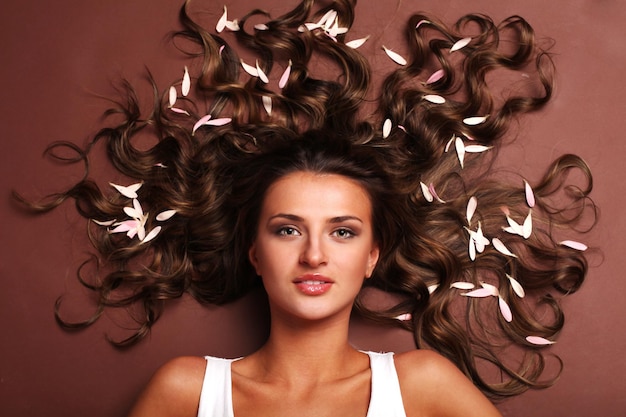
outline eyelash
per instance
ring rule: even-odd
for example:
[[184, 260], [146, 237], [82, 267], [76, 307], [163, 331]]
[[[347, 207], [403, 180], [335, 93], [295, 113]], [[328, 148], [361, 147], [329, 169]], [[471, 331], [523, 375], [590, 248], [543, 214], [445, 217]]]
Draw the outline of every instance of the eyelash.
[[298, 235], [300, 234], [298, 230], [294, 227], [284, 226], [285, 227], [280, 227], [276, 232], [277, 235], [282, 236], [294, 236], [295, 234], [294, 232], [298, 233]]
[[[354, 231], [348, 228], [340, 228], [333, 231], [332, 234], [334, 236], [341, 239], [350, 239], [355, 237], [358, 235]], [[300, 233], [295, 227], [285, 226], [277, 229], [276, 233], [277, 235], [287, 237], [300, 235]]]
[[[334, 231], [333, 230], [333, 235], [339, 237], [337, 238], [346, 239], [350, 239], [355, 237], [357, 235], [351, 229], [347, 228], [341, 228]], [[340, 233], [345, 233], [348, 235], [341, 236]]]

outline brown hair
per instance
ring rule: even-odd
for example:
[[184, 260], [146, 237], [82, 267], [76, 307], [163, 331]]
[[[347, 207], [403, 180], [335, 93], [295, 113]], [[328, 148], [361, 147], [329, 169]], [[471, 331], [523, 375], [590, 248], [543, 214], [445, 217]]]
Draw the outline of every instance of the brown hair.
[[[79, 279], [98, 295], [97, 312], [83, 323], [64, 322], [57, 305], [57, 318], [64, 326], [81, 327], [93, 323], [106, 308], [139, 305], [143, 310], [136, 333], [116, 344], [128, 346], [144, 337], [161, 313], [164, 301], [188, 293], [203, 303], [225, 303], [243, 295], [257, 282], [245, 254], [252, 240], [261, 199], [270, 184], [290, 170], [315, 170], [349, 176], [362, 182], [373, 200], [374, 224], [383, 252], [373, 277], [367, 284], [400, 296], [397, 304], [384, 311], [375, 310], [359, 297], [354, 308], [373, 320], [413, 331], [417, 348], [434, 348], [457, 364], [485, 393], [498, 398], [549, 385], [554, 379], [545, 377], [541, 343], [555, 337], [565, 322], [556, 294], [576, 292], [583, 281], [588, 267], [582, 251], [560, 243], [569, 232], [582, 228], [589, 212], [595, 221], [595, 207], [588, 197], [593, 184], [587, 164], [575, 155], [564, 155], [554, 162], [530, 193], [519, 176], [495, 174], [490, 163], [515, 117], [542, 108], [551, 98], [554, 79], [551, 56], [537, 45], [531, 25], [516, 15], [497, 25], [485, 15], [466, 15], [450, 27], [421, 12], [408, 19], [407, 34], [411, 54], [406, 65], [389, 73], [383, 82], [376, 115], [364, 117], [371, 80], [368, 62], [358, 51], [346, 45], [343, 34], [321, 27], [300, 28], [335, 9], [338, 27], [351, 28], [356, 1], [338, 0], [314, 13], [312, 0], [306, 0], [276, 20], [258, 9], [238, 21], [241, 30], [234, 32], [238, 45], [259, 56], [259, 68], [268, 74], [276, 64], [291, 70], [287, 84], [277, 91], [257, 77], [242, 75], [236, 50], [220, 36], [210, 33], [190, 17], [188, 0], [180, 11], [182, 30], [173, 35], [177, 45], [189, 55], [194, 88], [173, 106], [154, 84], [155, 105], [144, 117], [134, 88], [123, 81], [121, 101], [110, 112], [123, 120], [101, 130], [85, 151], [70, 143], [53, 143], [48, 150], [54, 157], [62, 147], [76, 152], [75, 161], [87, 161], [92, 143], [105, 141], [109, 158], [118, 171], [140, 185], [135, 199], [152, 214], [175, 209], [174, 216], [164, 221], [145, 215], [145, 232], [161, 227], [159, 236], [146, 242], [111, 231], [110, 219], [118, 219], [130, 204], [129, 197], [100, 188], [87, 176], [72, 188], [28, 206], [42, 212], [74, 197], [79, 213], [105, 226], [90, 222], [89, 232], [102, 270], [88, 277], [79, 270]], [[334, 69], [327, 78], [315, 78], [310, 71], [313, 61], [322, 59]], [[140, 134], [150, 133], [158, 142], [147, 150], [135, 148], [130, 140]], [[531, 217], [532, 233], [508, 233], [505, 228]], [[502, 91], [491, 82], [502, 74], [518, 76], [512, 87]], [[224, 121], [215, 126], [191, 128], [205, 113]], [[484, 376], [484, 362], [494, 364], [501, 374], [497, 381]], [[566, 184], [567, 174], [574, 169], [582, 174], [582, 186]], [[247, 23], [252, 16], [267, 18], [265, 26], [249, 31]], [[465, 296], [470, 284], [489, 296], [480, 298]], [[467, 215], [469, 201], [478, 201], [473, 218]], [[271, 114], [263, 108], [263, 100], [272, 102]], [[511, 253], [506, 254], [495, 242], [502, 242]], [[479, 230], [488, 243], [477, 242]], [[517, 283], [528, 295], [521, 299]], [[510, 360], [511, 349], [521, 354]]]

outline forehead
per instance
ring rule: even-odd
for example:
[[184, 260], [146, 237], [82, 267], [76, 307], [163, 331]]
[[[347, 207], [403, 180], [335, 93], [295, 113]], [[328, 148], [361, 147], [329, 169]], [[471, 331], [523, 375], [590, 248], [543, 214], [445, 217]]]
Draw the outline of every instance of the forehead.
[[296, 172], [287, 175], [274, 182], [267, 190], [263, 204], [262, 213], [270, 215], [280, 212], [296, 210], [305, 213], [313, 213], [335, 215], [357, 215], [368, 221], [371, 217], [371, 202], [370, 197], [365, 187], [356, 180], [337, 174], [322, 174], [307, 172]]

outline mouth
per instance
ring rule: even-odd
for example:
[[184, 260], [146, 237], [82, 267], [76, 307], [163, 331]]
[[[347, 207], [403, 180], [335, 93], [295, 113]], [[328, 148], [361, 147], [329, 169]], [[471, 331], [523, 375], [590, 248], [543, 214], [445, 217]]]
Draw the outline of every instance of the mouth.
[[309, 285], [332, 284], [334, 281], [330, 278], [324, 276], [320, 274], [306, 274], [295, 279], [293, 282], [297, 284], [301, 283]]
[[312, 296], [318, 296], [324, 294], [330, 290], [334, 281], [327, 277], [323, 276], [319, 274], [307, 274], [297, 278], [293, 281], [299, 291], [305, 295]]

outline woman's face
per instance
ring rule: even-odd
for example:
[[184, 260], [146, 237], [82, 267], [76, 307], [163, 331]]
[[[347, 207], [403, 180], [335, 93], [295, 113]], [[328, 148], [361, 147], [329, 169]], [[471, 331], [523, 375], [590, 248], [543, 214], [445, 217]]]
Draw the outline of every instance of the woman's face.
[[262, 279], [269, 298], [273, 315], [284, 315], [307, 320], [320, 320], [335, 317], [348, 317], [354, 300], [362, 285], [363, 280], [371, 275], [378, 259], [379, 251], [373, 236], [371, 204], [367, 191], [356, 181], [339, 175], [304, 172], [295, 172], [279, 179], [267, 191], [261, 210], [256, 238], [249, 251], [250, 261]]

